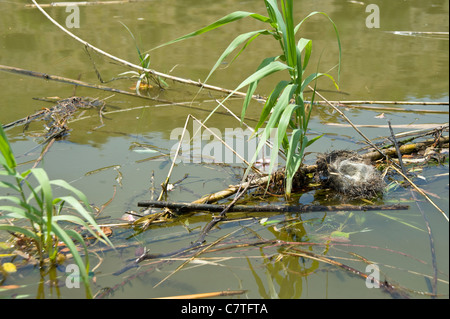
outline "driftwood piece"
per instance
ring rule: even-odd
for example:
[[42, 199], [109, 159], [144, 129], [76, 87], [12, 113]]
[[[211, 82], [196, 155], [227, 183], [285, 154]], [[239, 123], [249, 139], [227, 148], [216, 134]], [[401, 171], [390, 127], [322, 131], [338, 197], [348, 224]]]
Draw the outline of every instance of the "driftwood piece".
[[[411, 144], [406, 144], [399, 147], [401, 154], [409, 154], [413, 152], [429, 146], [435, 143], [440, 144], [449, 143], [449, 136], [443, 136], [438, 139], [430, 139], [423, 142], [419, 142]], [[370, 159], [372, 161], [380, 160], [383, 156], [376, 151], [372, 151], [362, 155], [362, 157], [366, 159]], [[395, 147], [392, 147], [387, 149], [383, 150], [384, 154], [391, 157], [396, 157], [397, 151]]]
[[[229, 208], [228, 212], [256, 212], [303, 213], [323, 211], [340, 211], [344, 210], [349, 211], [362, 211], [385, 210], [405, 210], [410, 207], [407, 205], [338, 205], [333, 206], [317, 205], [263, 205], [257, 206], [239, 205], [235, 205]], [[181, 203], [162, 201], [154, 201], [148, 200], [138, 202], [138, 206], [141, 207], [167, 208], [178, 211], [180, 213], [191, 211], [198, 211], [221, 212], [229, 205], [204, 204], [188, 203]]]

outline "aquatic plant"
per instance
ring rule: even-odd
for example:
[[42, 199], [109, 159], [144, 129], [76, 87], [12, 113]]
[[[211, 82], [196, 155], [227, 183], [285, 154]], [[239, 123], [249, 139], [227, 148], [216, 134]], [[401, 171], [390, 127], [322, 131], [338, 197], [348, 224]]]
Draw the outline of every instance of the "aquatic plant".
[[[157, 84], [159, 88], [167, 87], [168, 85], [161, 77], [152, 75], [152, 74], [146, 71], [127, 71], [118, 75], [130, 75], [133, 77], [137, 77], [137, 81], [135, 90], [138, 95], [140, 94], [140, 88], [148, 89], [152, 88], [151, 82]], [[144, 69], [150, 69], [150, 63], [151, 59], [149, 54], [147, 53], [144, 55], [141, 51], [137, 43], [135, 36], [127, 26], [121, 22], [120, 22], [127, 30], [130, 34], [135, 43], [135, 45], [139, 60], [139, 65]]]
[[[0, 124], [0, 164], [3, 168], [0, 172], [0, 188], [7, 189], [7, 195], [0, 197], [0, 229], [11, 233], [23, 235], [30, 240], [35, 247], [35, 251], [38, 257], [41, 269], [46, 268], [46, 258], [50, 261], [50, 267], [57, 266], [60, 256], [60, 241], [69, 249], [80, 272], [81, 279], [85, 286], [87, 298], [92, 297], [89, 281], [89, 256], [86, 245], [82, 236], [74, 230], [69, 228], [65, 229], [59, 224], [64, 223], [76, 224], [83, 227], [97, 239], [112, 246], [112, 244], [89, 213], [90, 207], [85, 195], [62, 179], [50, 180], [44, 169], [40, 168], [33, 168], [20, 173], [17, 169], [16, 160], [2, 126]], [[75, 195], [54, 197], [52, 187], [57, 187]], [[68, 205], [80, 216], [62, 214], [63, 209]], [[84, 262], [78, 250], [75, 241], [84, 246]], [[35, 178], [36, 185], [28, 180]]]
[[[260, 138], [258, 146], [250, 165], [256, 161], [257, 156], [273, 130], [275, 130], [274, 144], [269, 171], [273, 171], [273, 163], [277, 162], [278, 150], [283, 149], [286, 156], [286, 194], [289, 198], [292, 188], [292, 182], [295, 174], [302, 163], [306, 148], [319, 139], [321, 135], [311, 139], [306, 137], [315, 94], [315, 87], [310, 102], [306, 103], [304, 97], [305, 90], [320, 77], [325, 76], [332, 80], [337, 89], [339, 85], [330, 74], [315, 72], [306, 76], [305, 72], [312, 54], [312, 40], [303, 38], [296, 40], [296, 35], [304, 22], [309, 18], [318, 14], [325, 16], [331, 23], [335, 31], [339, 49], [338, 76], [339, 81], [341, 58], [341, 48], [338, 30], [335, 24], [327, 14], [322, 12], [312, 12], [295, 26], [293, 16], [293, 0], [281, 0], [281, 11], [276, 0], [264, 0], [268, 16], [247, 12], [237, 11], [230, 14], [205, 27], [159, 46], [157, 48], [196, 36], [243, 18], [250, 17], [266, 24], [268, 28], [258, 30], [245, 33], [238, 36], [232, 41], [219, 58], [211, 70], [205, 82], [227, 57], [235, 50], [242, 45], [232, 62], [257, 38], [261, 36], [268, 36], [276, 41], [282, 50], [279, 56], [265, 58], [254, 73], [249, 76], [236, 88], [234, 92], [244, 87], [248, 86], [241, 113], [241, 119], [243, 119], [259, 81], [274, 73], [281, 71], [288, 71], [289, 79], [278, 82], [267, 99], [261, 111], [259, 120], [255, 128], [255, 132], [259, 132]], [[263, 131], [259, 131], [264, 126]]]

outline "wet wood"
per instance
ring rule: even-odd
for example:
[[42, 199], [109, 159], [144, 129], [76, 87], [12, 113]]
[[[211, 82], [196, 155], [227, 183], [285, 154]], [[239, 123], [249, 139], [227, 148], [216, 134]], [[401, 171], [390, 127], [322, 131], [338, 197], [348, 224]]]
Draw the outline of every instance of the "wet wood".
[[[443, 136], [438, 139], [431, 139], [421, 142], [410, 144], [401, 145], [399, 148], [401, 154], [405, 155], [406, 154], [410, 154], [421, 149], [428, 147], [434, 144], [434, 143], [441, 144], [449, 143], [449, 136]], [[384, 157], [376, 151], [372, 151], [362, 155], [363, 158], [370, 159], [371, 161], [375, 161]], [[397, 151], [395, 147], [391, 147], [383, 150], [384, 154], [391, 157], [395, 157], [397, 155]]]
[[[229, 208], [228, 212], [252, 212], [259, 213], [268, 212], [291, 213], [302, 213], [328, 211], [363, 211], [386, 210], [405, 210], [410, 207], [407, 205], [336, 205], [332, 206], [318, 205], [260, 205], [256, 206], [244, 205], [235, 205]], [[138, 202], [139, 207], [167, 208], [182, 213], [194, 211], [222, 212], [229, 205], [207, 204], [183, 203], [178, 202], [156, 201], [147, 200]]]

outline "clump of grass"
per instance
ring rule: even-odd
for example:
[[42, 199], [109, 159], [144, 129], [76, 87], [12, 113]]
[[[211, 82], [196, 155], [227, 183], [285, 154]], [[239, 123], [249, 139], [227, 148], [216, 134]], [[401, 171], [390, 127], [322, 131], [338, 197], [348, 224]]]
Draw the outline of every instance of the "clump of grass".
[[312, 54], [312, 40], [303, 38], [296, 40], [296, 35], [304, 22], [309, 18], [318, 14], [325, 16], [331, 23], [335, 31], [339, 49], [338, 66], [338, 78], [340, 73], [341, 55], [341, 48], [338, 30], [335, 24], [327, 14], [322, 12], [312, 12], [297, 24], [294, 24], [293, 12], [293, 0], [281, 0], [281, 11], [276, 0], [263, 0], [268, 16], [248, 12], [238, 11], [232, 13], [203, 28], [164, 44], [159, 47], [194, 37], [240, 19], [248, 17], [255, 19], [265, 24], [265, 28], [245, 33], [238, 36], [232, 41], [219, 58], [211, 70], [205, 82], [227, 57], [238, 48], [243, 46], [234, 57], [233, 61], [256, 39], [261, 36], [267, 36], [278, 43], [280, 49], [280, 55], [263, 59], [256, 71], [245, 79], [235, 90], [235, 92], [244, 87], [248, 86], [241, 113], [243, 119], [258, 84], [261, 80], [276, 72], [287, 71], [289, 76], [275, 85], [262, 108], [259, 120], [255, 128], [255, 132], [262, 131], [257, 149], [250, 165], [256, 161], [257, 156], [271, 134], [275, 130], [274, 144], [269, 171], [273, 171], [273, 165], [277, 162], [278, 150], [283, 149], [286, 156], [286, 184], [285, 191], [288, 198], [291, 194], [293, 178], [302, 163], [306, 148], [319, 139], [321, 135], [309, 140], [307, 134], [315, 93], [314, 89], [310, 103], [305, 103], [304, 94], [306, 88], [320, 77], [325, 76], [332, 80], [337, 89], [339, 85], [330, 74], [315, 72], [307, 75], [306, 70]]
[[[89, 260], [87, 247], [81, 235], [74, 230], [63, 228], [60, 223], [70, 223], [82, 226], [90, 232], [94, 237], [111, 246], [112, 244], [89, 213], [90, 207], [86, 197], [83, 193], [63, 180], [50, 180], [44, 169], [40, 168], [33, 168], [20, 173], [17, 169], [16, 160], [2, 126], [0, 124], [0, 164], [3, 168], [0, 172], [0, 188], [6, 189], [7, 195], [0, 197], [0, 220], [5, 220], [9, 223], [0, 223], [0, 230], [22, 234], [31, 240], [35, 247], [35, 251], [39, 260], [41, 269], [47, 266], [52, 267], [58, 263], [59, 251], [58, 243], [63, 242], [70, 251], [76, 264], [80, 270], [81, 279], [85, 286], [87, 298], [92, 298], [89, 281]], [[54, 197], [52, 187], [58, 187], [72, 194], [67, 196]], [[84, 262], [81, 257], [74, 240], [83, 245], [85, 252]], [[80, 216], [63, 214], [63, 209], [68, 205]], [[34, 177], [36, 184], [29, 182], [30, 177]], [[49, 266], [45, 263], [49, 259]], [[19, 225], [21, 221], [25, 222]]]

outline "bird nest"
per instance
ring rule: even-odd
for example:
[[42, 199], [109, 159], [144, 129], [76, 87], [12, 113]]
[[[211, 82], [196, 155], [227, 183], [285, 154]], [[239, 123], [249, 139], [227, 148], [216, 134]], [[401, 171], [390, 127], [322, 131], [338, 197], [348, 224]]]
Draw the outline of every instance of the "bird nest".
[[340, 194], [350, 198], [370, 198], [381, 194], [385, 185], [384, 181], [380, 173], [371, 164], [367, 162], [355, 152], [351, 151], [341, 150], [319, 155], [317, 159], [317, 176], [324, 186], [329, 188]]

